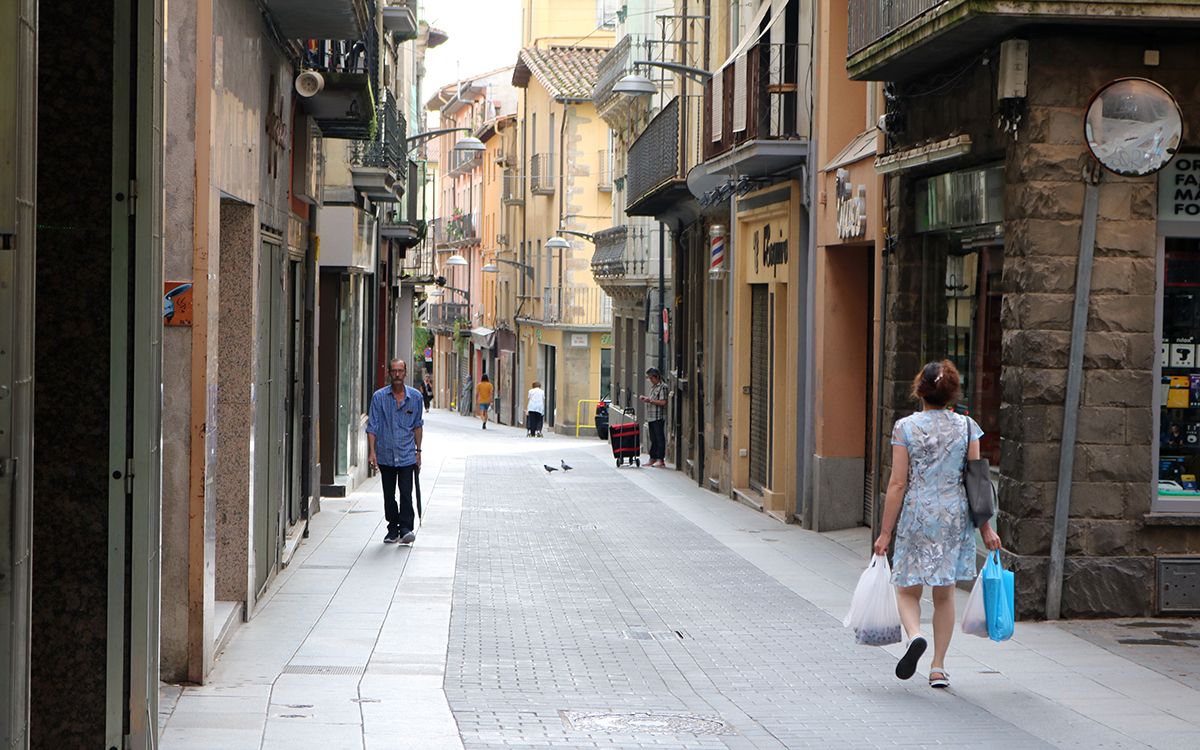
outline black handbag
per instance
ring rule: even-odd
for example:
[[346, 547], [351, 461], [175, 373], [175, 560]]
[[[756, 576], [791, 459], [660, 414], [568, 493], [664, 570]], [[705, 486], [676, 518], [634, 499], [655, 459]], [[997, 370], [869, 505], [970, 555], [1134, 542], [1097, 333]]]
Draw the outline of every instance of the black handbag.
[[968, 459], [970, 439], [969, 418], [964, 416], [966, 432], [966, 452], [964, 456], [963, 481], [966, 491], [970, 514], [973, 525], [977, 528], [989, 521], [997, 511], [997, 500], [994, 487], [990, 478], [990, 465], [986, 458]]

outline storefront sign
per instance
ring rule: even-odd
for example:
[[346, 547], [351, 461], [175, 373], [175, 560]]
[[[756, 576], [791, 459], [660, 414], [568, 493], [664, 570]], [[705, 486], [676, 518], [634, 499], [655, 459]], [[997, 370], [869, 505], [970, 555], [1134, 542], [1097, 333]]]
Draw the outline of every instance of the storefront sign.
[[861, 238], [866, 235], [867, 220], [866, 185], [858, 185], [856, 196], [854, 186], [851, 182], [849, 171], [845, 169], [837, 169], [836, 180], [837, 234], [840, 239], [850, 239]]
[[1158, 214], [1159, 221], [1171, 221], [1200, 222], [1200, 153], [1180, 153], [1159, 173], [1158, 182], [1159, 207]]
[[786, 266], [789, 254], [788, 239], [786, 231], [786, 224], [776, 224], [773, 228], [771, 223], [767, 223], [758, 231], [754, 233], [752, 248], [756, 274], [766, 271], [776, 275], [779, 266]]

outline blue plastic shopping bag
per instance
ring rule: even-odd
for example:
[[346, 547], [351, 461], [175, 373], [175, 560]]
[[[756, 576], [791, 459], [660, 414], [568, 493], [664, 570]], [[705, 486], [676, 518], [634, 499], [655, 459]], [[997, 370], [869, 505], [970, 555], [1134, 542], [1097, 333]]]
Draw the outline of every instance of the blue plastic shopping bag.
[[989, 555], [982, 573], [984, 592], [984, 604], [986, 613], [988, 636], [995, 641], [1003, 641], [1012, 637], [1014, 630], [1015, 596], [1013, 572], [1003, 568], [998, 551], [994, 549]]

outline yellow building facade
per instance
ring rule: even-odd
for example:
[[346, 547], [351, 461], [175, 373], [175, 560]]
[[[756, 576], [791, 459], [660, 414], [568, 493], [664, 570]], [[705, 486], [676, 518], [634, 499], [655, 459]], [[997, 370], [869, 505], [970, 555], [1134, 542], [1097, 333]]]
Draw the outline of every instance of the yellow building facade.
[[[524, 394], [535, 380], [545, 388], [547, 399], [546, 425], [561, 432], [574, 432], [577, 424], [591, 424], [596, 401], [607, 389], [606, 373], [611, 372], [611, 299], [595, 282], [591, 272], [592, 234], [609, 225], [611, 198], [604, 180], [609, 132], [591, 102], [597, 67], [607, 48], [594, 46], [560, 46], [557, 42], [583, 29], [576, 39], [596, 30], [579, 20], [579, 29], [557, 28], [549, 44], [539, 38], [520, 52], [512, 80], [518, 89], [519, 163], [507, 192], [509, 203], [518, 206], [508, 238], [515, 257], [510, 265], [515, 279], [516, 307], [513, 317], [516, 339], [517, 400], [524, 409]], [[588, 8], [595, 22], [596, 3], [557, 3], [549, 23], [577, 18], [571, 7]], [[587, 38], [587, 44], [609, 44], [613, 35], [602, 31]], [[550, 27], [538, 25], [538, 34]]]

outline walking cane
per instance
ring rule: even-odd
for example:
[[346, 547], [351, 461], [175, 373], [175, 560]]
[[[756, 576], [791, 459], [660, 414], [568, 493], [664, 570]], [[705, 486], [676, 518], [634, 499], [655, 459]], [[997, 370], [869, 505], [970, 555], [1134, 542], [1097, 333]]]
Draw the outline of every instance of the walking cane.
[[419, 476], [420, 476], [420, 469], [418, 466], [414, 472], [414, 479], [416, 502], [416, 508], [419, 528], [422, 524], [423, 526], [422, 519], [423, 512], [421, 488]]

